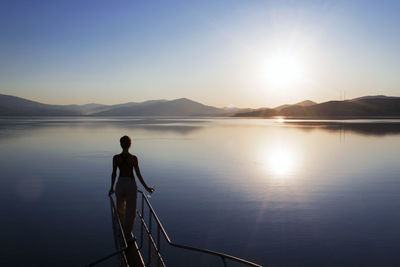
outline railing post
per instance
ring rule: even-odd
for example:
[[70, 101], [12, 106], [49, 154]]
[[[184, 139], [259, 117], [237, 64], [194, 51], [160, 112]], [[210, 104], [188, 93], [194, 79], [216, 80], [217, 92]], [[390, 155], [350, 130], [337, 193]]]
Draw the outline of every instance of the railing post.
[[[158, 228], [157, 233], [157, 249], [159, 254], [161, 255], [160, 244], [160, 225], [156, 224], [158, 225], [157, 230]], [[160, 260], [161, 262], [160, 258], [158, 258], [157, 265], [159, 267], [160, 265]]]
[[148, 251], [148, 265], [150, 265], [151, 261], [151, 245], [150, 238], [152, 235], [152, 212], [150, 208], [149, 211], [149, 234]]
[[224, 266], [225, 267], [227, 267], [227, 265], [225, 257], [221, 256]]
[[[144, 196], [142, 193], [141, 204], [141, 218], [142, 216], [144, 220]], [[141, 248], [143, 245], [143, 225], [141, 222]]]

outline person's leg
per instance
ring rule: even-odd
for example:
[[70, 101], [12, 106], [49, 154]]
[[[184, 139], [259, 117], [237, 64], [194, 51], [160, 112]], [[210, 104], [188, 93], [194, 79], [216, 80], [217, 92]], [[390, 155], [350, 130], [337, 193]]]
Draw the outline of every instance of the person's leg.
[[130, 191], [127, 193], [126, 200], [126, 207], [125, 228], [125, 234], [129, 236], [132, 231], [134, 222], [136, 217], [137, 207], [137, 187], [136, 185], [133, 181], [130, 187]]
[[124, 227], [126, 214], [126, 195], [124, 191], [125, 191], [123, 187], [124, 187], [120, 180], [119, 182], [118, 180], [116, 187], [115, 193], [116, 195], [117, 205], [117, 209], [122, 227]]

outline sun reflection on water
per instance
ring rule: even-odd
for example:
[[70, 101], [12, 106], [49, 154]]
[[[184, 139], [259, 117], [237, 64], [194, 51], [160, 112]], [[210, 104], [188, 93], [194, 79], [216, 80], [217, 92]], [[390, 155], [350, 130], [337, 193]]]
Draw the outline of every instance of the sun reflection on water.
[[261, 163], [263, 167], [268, 173], [278, 177], [286, 177], [295, 171], [296, 167], [296, 155], [295, 150], [289, 147], [285, 146], [279, 146], [269, 149], [264, 149], [261, 153]]

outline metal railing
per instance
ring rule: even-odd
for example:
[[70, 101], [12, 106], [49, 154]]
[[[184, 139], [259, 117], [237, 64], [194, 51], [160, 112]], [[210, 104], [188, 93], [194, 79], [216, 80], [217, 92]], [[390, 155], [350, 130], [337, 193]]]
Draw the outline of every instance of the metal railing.
[[[159, 267], [161, 266], [165, 267], [166, 265], [164, 260], [161, 254], [161, 233], [168, 245], [177, 248], [193, 251], [200, 253], [211, 255], [215, 257], [219, 257], [225, 267], [228, 267], [227, 260], [228, 260], [243, 264], [249, 266], [257, 267], [261, 267], [261, 265], [239, 258], [229, 255], [211, 250], [198, 248], [185, 245], [179, 244], [172, 242], [161, 223], [157, 215], [149, 201], [147, 197], [142, 191], [138, 190], [141, 195], [141, 209], [137, 211], [138, 216], [141, 224], [140, 235], [141, 245], [140, 243], [139, 249], [143, 249], [143, 235], [145, 231], [148, 237], [147, 259], [146, 266], [150, 265], [152, 260], [151, 254], [151, 250], [154, 249], [157, 259], [157, 263], [152, 265]], [[148, 224], [146, 224], [144, 213], [145, 211], [145, 202], [149, 211], [148, 218]], [[153, 236], [153, 224], [153, 218], [156, 224], [156, 236]]]
[[126, 249], [127, 251], [128, 247], [120, 219], [118, 215], [117, 209], [114, 202], [113, 198], [110, 196], [110, 201], [112, 220], [112, 224], [114, 236], [115, 246], [117, 250], [117, 251], [106, 256], [96, 261], [91, 263], [86, 266], [93, 266], [103, 262], [115, 256], [119, 256], [118, 257], [119, 266], [123, 267], [127, 267], [128, 265], [126, 254]]
[[127, 259], [126, 250], [128, 247], [128, 243], [127, 245], [126, 239], [122, 226], [120, 219], [118, 215], [117, 209], [112, 198], [113, 197], [110, 197], [110, 201], [112, 217], [113, 227], [115, 246], [117, 249], [118, 261], [120, 266], [123, 267], [128, 266]]
[[[146, 196], [142, 191], [138, 190], [141, 195], [141, 209], [137, 211], [137, 215], [140, 221], [140, 246], [135, 248], [143, 254], [140, 255], [147, 254], [145, 266], [149, 266], [166, 267], [166, 263], [161, 253], [161, 238], [162, 236], [169, 246], [190, 251], [194, 251], [202, 254], [220, 258], [224, 267], [228, 267], [227, 260], [242, 264], [248, 266], [261, 267], [261, 265], [236, 257], [215, 251], [193, 247], [172, 242], [161, 223], [157, 215]], [[117, 251], [90, 264], [87, 266], [93, 266], [105, 261], [106, 260], [118, 255], [118, 261], [120, 266], [128, 266], [126, 251], [129, 247], [127, 243], [119, 216], [112, 197], [110, 197], [110, 201], [112, 216], [115, 243]], [[147, 245], [147, 253], [142, 253], [145, 247], [144, 244], [144, 234], [146, 234], [148, 240]], [[148, 223], [146, 223], [145, 214], [145, 203], [148, 210]], [[156, 239], [153, 235], [153, 221], [154, 219], [156, 230]], [[155, 257], [157, 262], [152, 262], [153, 260], [152, 253]]]

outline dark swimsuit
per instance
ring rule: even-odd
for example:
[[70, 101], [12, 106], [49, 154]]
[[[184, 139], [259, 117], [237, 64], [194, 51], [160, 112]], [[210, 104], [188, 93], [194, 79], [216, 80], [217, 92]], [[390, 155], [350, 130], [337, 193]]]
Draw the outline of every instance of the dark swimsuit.
[[[130, 165], [127, 159], [128, 159], [129, 155], [125, 155], [121, 153], [120, 156], [121, 156], [123, 160], [122, 161], [118, 166], [121, 172], [121, 168], [122, 164], [124, 164], [130, 169], [131, 169], [134, 167]], [[119, 178], [131, 178], [135, 184], [137, 188], [136, 180], [133, 174], [133, 169], [132, 171], [132, 176], [121, 176], [120, 174]]]
[[[127, 160], [129, 156], [127, 155], [126, 157], [125, 155], [121, 153], [120, 156], [121, 156], [123, 160], [120, 166], [119, 164], [118, 166], [121, 172], [121, 165], [124, 164], [130, 169], [134, 168], [132, 167], [134, 166], [130, 166], [128, 161]], [[134, 178], [133, 173], [132, 171], [132, 178]]]

